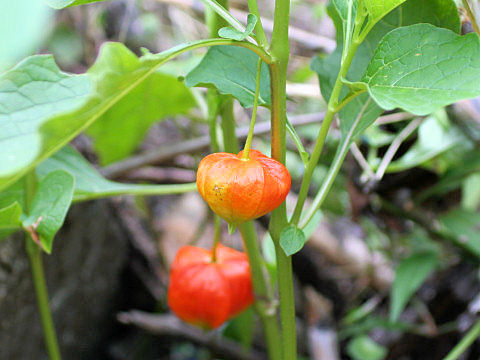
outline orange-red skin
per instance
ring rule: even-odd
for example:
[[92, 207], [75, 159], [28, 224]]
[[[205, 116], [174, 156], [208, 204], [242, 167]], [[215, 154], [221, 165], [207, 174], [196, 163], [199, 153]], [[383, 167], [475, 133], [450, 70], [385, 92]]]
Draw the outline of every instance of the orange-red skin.
[[241, 159], [243, 151], [238, 154], [224, 153], [214, 153], [207, 156], [200, 162], [197, 172], [197, 187], [200, 194], [207, 202], [212, 210], [232, 225], [236, 225], [262, 216], [270, 212], [282, 204], [290, 190], [291, 182], [290, 174], [284, 165], [256, 150], [250, 150], [248, 161]]
[[206, 328], [217, 328], [228, 319], [242, 311], [252, 304], [254, 300], [249, 263], [246, 254], [219, 244], [217, 248], [217, 257], [216, 262], [212, 262], [212, 251], [192, 246], [184, 246], [178, 252], [172, 264], [168, 294], [168, 303], [171, 309], [178, 317], [187, 322]]

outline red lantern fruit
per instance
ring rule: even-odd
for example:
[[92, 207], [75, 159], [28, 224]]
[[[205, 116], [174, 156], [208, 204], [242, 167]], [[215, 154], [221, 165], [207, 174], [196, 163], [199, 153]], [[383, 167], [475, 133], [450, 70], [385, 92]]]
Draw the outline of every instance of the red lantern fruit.
[[242, 159], [243, 151], [238, 154], [224, 153], [214, 153], [207, 156], [200, 162], [197, 172], [197, 189], [213, 211], [223, 218], [230, 224], [235, 226], [246, 221], [254, 219], [269, 213], [283, 203], [290, 189], [291, 183], [290, 174], [284, 165], [256, 150], [250, 150], [249, 159]]
[[212, 262], [212, 251], [192, 246], [184, 246], [178, 252], [172, 264], [168, 292], [168, 303], [171, 309], [178, 317], [187, 322], [206, 328], [217, 328], [228, 319], [242, 311], [252, 304], [254, 300], [249, 263], [246, 254], [219, 244], [216, 250], [216, 260]]

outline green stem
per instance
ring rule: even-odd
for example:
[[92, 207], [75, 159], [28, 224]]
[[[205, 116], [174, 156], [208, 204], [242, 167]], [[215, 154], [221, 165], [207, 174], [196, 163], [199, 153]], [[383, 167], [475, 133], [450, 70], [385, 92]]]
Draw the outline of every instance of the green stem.
[[235, 120], [233, 108], [233, 100], [226, 98], [223, 102], [220, 110], [221, 120], [221, 125], [223, 136], [224, 147], [224, 151], [231, 153], [238, 153], [239, 149], [239, 143], [236, 135], [235, 128]]
[[[258, 242], [253, 221], [250, 221], [239, 226], [248, 258], [252, 275], [252, 281], [256, 299], [254, 307], [256, 312], [260, 318], [263, 326], [268, 354], [270, 360], [277, 360], [281, 358], [280, 336], [276, 316], [272, 292], [266, 280], [265, 275], [263, 260], [258, 246]], [[225, 98], [220, 109], [221, 121], [224, 143], [224, 151], [236, 154], [239, 150], [239, 144], [235, 130], [235, 119], [233, 109], [233, 100]]]
[[125, 184], [119, 185], [111, 190], [99, 192], [97, 193], [75, 194], [73, 200], [75, 202], [85, 201], [110, 197], [114, 196], [131, 195], [151, 196], [156, 195], [161, 195], [180, 194], [197, 190], [196, 183], [186, 183], [184, 184], [154, 185], [148, 184], [144, 185], [136, 184]]
[[222, 1], [218, 2], [214, 0], [201, 0], [206, 6], [210, 8], [222, 18], [235, 29], [241, 31], [239, 32], [244, 32], [245, 28], [236, 18], [232, 16], [228, 10], [224, 6], [224, 2]]
[[265, 278], [265, 273], [262, 259], [258, 245], [258, 241], [253, 221], [250, 221], [240, 225], [240, 230], [249, 261], [256, 301], [254, 305], [255, 309], [263, 324], [267, 350], [269, 355], [269, 359], [274, 360], [281, 359], [281, 354], [280, 335], [276, 318], [275, 306], [272, 292], [269, 287]]
[[256, 38], [257, 42], [262, 48], [267, 49], [269, 45], [261, 20], [261, 17], [258, 8], [257, 0], [248, 0], [248, 5], [250, 13], [254, 14], [257, 18], [257, 22], [255, 26], [255, 30]]
[[[42, 260], [42, 250], [32, 239], [29, 233], [25, 232], [25, 240], [26, 250], [29, 258], [34, 286], [45, 340], [45, 343], [50, 360], [60, 360], [61, 357], [53, 321], [50, 310], [48, 296]], [[29, 213], [35, 192], [36, 179], [35, 172], [32, 171], [26, 175], [25, 190], [25, 202], [26, 212]]]
[[242, 160], [249, 160], [249, 154], [253, 137], [254, 129], [256, 118], [258, 103], [260, 84], [260, 79], [262, 60], [259, 58], [257, 67], [256, 84], [252, 114], [249, 131], [243, 151]]
[[480, 319], [476, 323], [462, 339], [451, 351], [443, 360], [455, 360], [459, 358], [467, 349], [480, 335]]
[[316, 212], [321, 206], [334, 182], [334, 181], [349, 150], [352, 143], [353, 134], [368, 105], [370, 104], [371, 98], [369, 98], [364, 105], [358, 114], [346, 137], [343, 139], [332, 164], [329, 169], [326, 177], [306, 214], [303, 218], [299, 225], [299, 228], [303, 229], [313, 218]]
[[218, 95], [216, 89], [208, 89], [207, 92], [208, 115], [209, 133], [210, 138], [211, 150], [214, 153], [218, 152], [219, 148], [217, 136], [217, 127], [218, 105]]
[[[274, 19], [271, 47], [271, 54], [275, 61], [270, 65], [271, 87], [271, 152], [274, 159], [284, 164], [286, 152], [286, 88], [287, 70], [290, 52], [288, 35], [290, 0], [276, 0], [275, 4]], [[291, 257], [288, 257], [280, 246], [280, 233], [287, 224], [286, 208], [285, 202], [272, 212], [269, 229], [275, 248], [277, 263], [277, 275], [279, 294], [282, 343], [282, 354], [284, 360], [297, 360], [296, 339], [295, 309], [293, 287], [293, 279]]]
[[314, 148], [309, 161], [306, 167], [298, 197], [297, 203], [290, 222], [297, 225], [299, 221], [307, 195], [313, 173], [320, 158], [331, 123], [337, 110], [340, 93], [343, 85], [341, 79], [345, 77], [355, 54], [355, 52], [359, 44], [354, 41], [348, 50], [339, 72], [328, 103], [327, 110], [318, 135]]

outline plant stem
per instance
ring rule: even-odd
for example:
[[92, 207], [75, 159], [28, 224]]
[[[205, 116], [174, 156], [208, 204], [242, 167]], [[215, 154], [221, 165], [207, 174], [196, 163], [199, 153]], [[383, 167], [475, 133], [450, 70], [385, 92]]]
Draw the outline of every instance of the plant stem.
[[467, 349], [480, 335], [480, 319], [476, 323], [462, 339], [451, 351], [443, 360], [455, 360], [459, 358]]
[[259, 94], [260, 84], [260, 76], [261, 72], [262, 60], [259, 58], [257, 67], [256, 84], [252, 114], [249, 131], [246, 142], [244, 148], [242, 158], [244, 160], [249, 160], [249, 154], [253, 137], [254, 128], [255, 124], [257, 111]]
[[220, 228], [221, 222], [220, 217], [216, 214], [214, 214], [214, 239], [212, 249], [212, 262], [216, 262], [217, 258], [217, 248], [221, 238], [221, 226]]
[[[280, 335], [276, 315], [272, 293], [266, 280], [265, 275], [263, 260], [260, 253], [253, 220], [240, 225], [240, 230], [249, 262], [252, 275], [252, 281], [255, 294], [255, 302], [254, 307], [256, 312], [260, 318], [263, 326], [268, 354], [270, 360], [277, 360], [281, 358]], [[224, 142], [224, 151], [236, 154], [239, 150], [239, 144], [235, 129], [235, 119], [233, 111], [233, 101], [227, 98], [223, 103], [220, 110], [222, 130]]]
[[[288, 35], [290, 0], [275, 0], [274, 25], [272, 36], [271, 51], [274, 62], [270, 67], [271, 85], [271, 152], [274, 159], [284, 164], [286, 151], [286, 86], [287, 70], [290, 52]], [[282, 342], [282, 354], [284, 360], [297, 360], [296, 339], [295, 308], [294, 302], [293, 281], [291, 258], [285, 254], [279, 243], [281, 231], [287, 224], [286, 207], [284, 203], [272, 212], [269, 229], [275, 248], [277, 263], [277, 274], [279, 293]]]
[[300, 189], [296, 206], [290, 222], [297, 225], [299, 221], [307, 195], [313, 173], [320, 158], [327, 135], [338, 106], [338, 102], [342, 87], [342, 80], [346, 75], [352, 61], [357, 48], [359, 44], [354, 41], [348, 50], [344, 61], [343, 61], [329, 100], [324, 120], [321, 127], [310, 159], [307, 165]]
[[299, 224], [298, 227], [302, 229], [307, 226], [323, 203], [338, 173], [352, 143], [353, 134], [368, 105], [370, 104], [371, 98], [369, 98], [364, 105], [358, 114], [347, 135], [342, 141], [338, 149], [333, 162], [329, 169], [320, 189], [302, 220]]
[[257, 18], [257, 22], [255, 26], [255, 30], [256, 38], [258, 45], [265, 49], [267, 49], [269, 45], [261, 20], [261, 17], [258, 8], [257, 0], [248, 0], [248, 5], [250, 13], [254, 14]]
[[[32, 279], [34, 284], [39, 312], [43, 329], [45, 343], [50, 360], [60, 360], [61, 357], [53, 321], [50, 310], [48, 296], [42, 260], [42, 250], [32, 239], [29, 233], [25, 231], [25, 244], [30, 263], [32, 275]], [[29, 212], [35, 193], [36, 181], [35, 172], [34, 170], [26, 175], [25, 188], [25, 202], [26, 212]]]
[[258, 242], [253, 221], [249, 221], [239, 226], [249, 261], [256, 301], [254, 307], [262, 322], [264, 329], [267, 350], [271, 360], [276, 360], [281, 359], [281, 354], [280, 335], [276, 318], [276, 314], [274, 300], [272, 294], [266, 281], [263, 263], [258, 245]]
[[86, 193], [84, 194], [80, 193], [74, 194], [73, 201], [75, 202], [91, 200], [124, 195], [138, 195], [145, 196], [179, 194], [194, 191], [197, 189], [195, 181], [193, 183], [157, 185], [149, 184], [142, 185], [138, 184], [121, 184], [107, 191], [100, 191], [97, 193]]

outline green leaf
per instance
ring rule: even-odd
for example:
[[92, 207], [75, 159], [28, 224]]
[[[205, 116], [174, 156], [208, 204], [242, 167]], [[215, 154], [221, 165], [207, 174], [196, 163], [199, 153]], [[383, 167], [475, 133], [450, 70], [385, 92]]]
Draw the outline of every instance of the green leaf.
[[59, 170], [49, 174], [39, 183], [38, 188], [32, 202], [30, 214], [23, 221], [24, 228], [30, 228], [33, 233], [38, 235], [42, 247], [47, 253], [51, 253], [53, 238], [62, 225], [64, 221], [72, 200], [74, 189], [74, 177], [65, 171]]
[[242, 32], [232, 27], [224, 27], [219, 30], [217, 34], [221, 37], [238, 41], [242, 41], [246, 39], [253, 31], [257, 22], [257, 17], [253, 14], [248, 14], [247, 19], [247, 24], [246, 28], [244, 32]]
[[441, 216], [439, 219], [440, 223], [450, 232], [454, 234], [463, 244], [467, 248], [472, 252], [476, 254], [480, 258], [480, 239], [479, 235], [480, 229], [480, 213], [476, 211], [471, 211], [459, 208], [450, 211], [450, 212]]
[[222, 335], [235, 341], [241, 344], [243, 348], [247, 350], [251, 348], [254, 334], [255, 326], [255, 318], [253, 308], [249, 307], [244, 311], [239, 314], [229, 321]]
[[300, 229], [293, 225], [290, 225], [283, 229], [280, 238], [280, 245], [284, 251], [287, 256], [293, 255], [302, 249], [306, 241], [305, 233]]
[[428, 276], [437, 266], [437, 256], [433, 253], [417, 253], [403, 260], [396, 269], [394, 282], [391, 289], [390, 316], [390, 321], [396, 322], [407, 303], [411, 297], [423, 283]]
[[[214, 40], [202, 40], [196, 42], [183, 44], [158, 54], [148, 54], [140, 58], [140, 64], [131, 72], [123, 72], [113, 71], [100, 65], [96, 66], [88, 75], [68, 75], [59, 71], [51, 56], [35, 56], [26, 60], [13, 69], [0, 76], [0, 102], [2, 106], [0, 116], [0, 151], [2, 158], [0, 165], [0, 190], [15, 182], [30, 169], [62, 147], [121, 101], [145, 81], [155, 74], [158, 68], [170, 59], [187, 50], [201, 46]], [[114, 69], [119, 69], [125, 52], [120, 50], [124, 45], [116, 43], [105, 43], [100, 52], [111, 54], [112, 58], [107, 59]], [[111, 47], [119, 51], [109, 51]], [[103, 58], [101, 64], [108, 61]]]
[[102, 2], [107, 0], [44, 0], [48, 5], [56, 9], [62, 9], [68, 7], [87, 4], [97, 2]]
[[40, 44], [49, 33], [45, 30], [52, 20], [53, 11], [41, 1], [35, 0], [24, 0], [20, 1], [0, 1], [0, 34], [2, 34], [2, 39], [0, 43], [0, 73], [13, 65], [18, 61], [26, 56], [33, 54], [37, 49]]
[[418, 115], [426, 115], [441, 107], [462, 99], [471, 98], [480, 95], [480, 41], [479, 36], [473, 33], [461, 36], [449, 30], [438, 28], [428, 24], [418, 24], [396, 29], [387, 34], [380, 43], [376, 50], [363, 79], [369, 85], [369, 93], [382, 108], [389, 110], [399, 107]]
[[[43, 127], [51, 116], [76, 108], [85, 103], [92, 87], [91, 82], [86, 75], [70, 75], [61, 72], [56, 65], [52, 56], [41, 55], [27, 58], [12, 69], [0, 76], [0, 151], [2, 158], [0, 165], [0, 190], [17, 179], [36, 163], [40, 154], [48, 155], [50, 149], [45, 148], [52, 135]], [[74, 131], [74, 125], [66, 121], [61, 125], [67, 132]]]
[[[185, 81], [186, 85], [190, 87], [195, 86], [212, 86], [218, 89], [220, 93], [234, 96], [235, 98], [239, 100], [242, 106], [248, 108], [253, 106], [256, 83], [256, 72], [258, 60], [258, 56], [247, 49], [233, 46], [213, 46], [208, 51], [198, 66], [194, 69], [186, 76]], [[262, 63], [260, 86], [259, 105], [266, 106], [270, 105], [270, 78], [267, 65]]]
[[[195, 105], [195, 101], [189, 89], [174, 76], [158, 72], [153, 73], [134, 89], [127, 94], [110, 109], [103, 114], [86, 132], [94, 139], [94, 147], [99, 156], [100, 164], [105, 165], [117, 161], [131, 154], [141, 142], [152, 124], [170, 115], [183, 114]], [[113, 74], [117, 79], [126, 78], [141, 70], [144, 65], [141, 59], [120, 43], [113, 43], [103, 47], [94, 66], [87, 72], [95, 78], [102, 78], [107, 74]]]
[[[40, 164], [37, 168], [37, 173], [39, 178], [43, 178], [53, 171], [60, 170], [67, 171], [75, 177], [75, 191], [73, 201], [83, 201], [114, 196], [133, 194], [143, 195], [144, 194], [155, 195], [179, 193], [189, 191], [194, 191], [195, 187], [191, 184], [175, 185], [126, 184], [110, 181], [101, 176], [96, 169], [74, 149], [70, 146], [66, 146], [58, 152]], [[178, 189], [173, 192], [172, 187]]]
[[22, 208], [18, 202], [15, 202], [9, 206], [4, 208], [0, 208], [0, 240], [4, 238], [17, 230], [21, 228], [21, 222], [20, 217], [22, 213]]
[[386, 348], [380, 345], [373, 341], [370, 337], [363, 335], [353, 338], [349, 343], [347, 347], [347, 351], [348, 355], [352, 357], [352, 359], [357, 360], [381, 360], [386, 357], [388, 352]]
[[363, 8], [368, 16], [367, 23], [367, 29], [374, 25], [388, 13], [398, 6], [407, 0], [385, 0], [381, 1], [375, 0], [358, 0], [358, 6]]
[[[400, 26], [405, 26], [420, 23], [427, 23], [459, 32], [460, 24], [457, 8], [453, 0], [408, 0], [388, 14], [375, 25], [363, 42], [358, 48], [347, 76], [349, 81], [354, 83], [360, 81], [373, 55], [374, 50], [385, 35], [392, 30]], [[318, 57], [313, 59], [311, 68], [318, 73], [322, 95], [325, 99], [329, 99], [334, 83], [340, 68], [342, 46], [342, 21], [335, 7], [329, 5], [328, 12], [333, 21], [336, 29], [338, 46], [334, 52], [323, 59]], [[361, 94], [354, 99], [339, 112], [342, 137], [346, 138], [358, 114], [370, 97], [369, 94]], [[374, 101], [370, 101], [361, 118], [357, 123], [357, 127], [354, 131], [352, 141], [373, 123], [383, 111]], [[345, 88], [342, 92], [342, 96], [346, 96], [349, 90]]]

